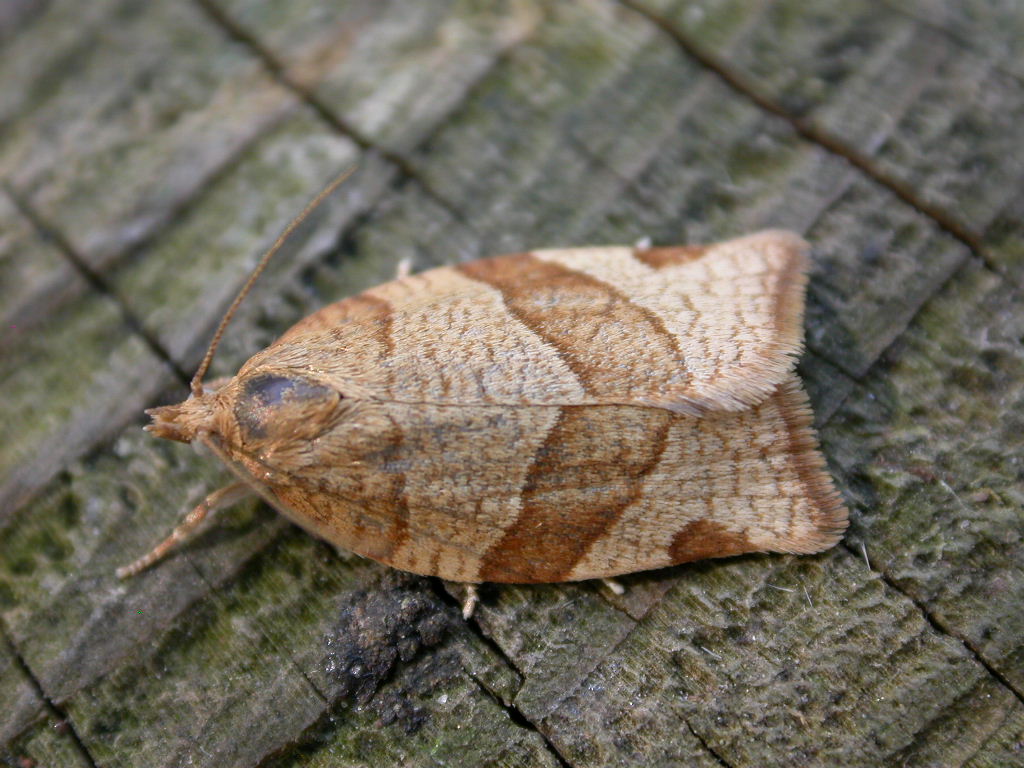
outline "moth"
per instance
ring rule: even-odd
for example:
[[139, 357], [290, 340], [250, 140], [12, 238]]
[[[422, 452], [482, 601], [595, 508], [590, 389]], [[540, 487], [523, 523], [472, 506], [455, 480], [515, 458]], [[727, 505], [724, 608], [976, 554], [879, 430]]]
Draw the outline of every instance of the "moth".
[[149, 566], [190, 533], [209, 512], [255, 492], [295, 523], [328, 542], [398, 569], [472, 585], [483, 582], [540, 583], [605, 578], [702, 559], [760, 551], [812, 553], [831, 547], [842, 537], [848, 517], [819, 452], [808, 401], [793, 368], [800, 352], [809, 245], [790, 231], [765, 231], [706, 246], [565, 248], [499, 256], [402, 277], [325, 307], [297, 323], [214, 391], [204, 391], [201, 380], [224, 326], [244, 292], [220, 326], [187, 401], [150, 410], [149, 431], [161, 438], [206, 444], [235, 474], [239, 481], [208, 496], [162, 544], [118, 574], [127, 576]]

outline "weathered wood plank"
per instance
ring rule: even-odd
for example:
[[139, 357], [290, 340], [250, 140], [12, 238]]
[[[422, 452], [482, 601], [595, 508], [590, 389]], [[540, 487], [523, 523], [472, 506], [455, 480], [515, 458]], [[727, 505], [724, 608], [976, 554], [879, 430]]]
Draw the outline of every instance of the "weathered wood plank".
[[425, 0], [414, 4], [352, 0], [338, 7], [308, 0], [283, 5], [265, 0], [209, 0], [232, 28], [248, 39], [281, 70], [283, 76], [305, 92], [349, 130], [391, 152], [405, 155], [425, 140], [504, 53], [529, 37], [543, 20], [543, 6], [533, 0], [503, 0], [484, 4], [465, 1]]
[[1020, 78], [1024, 78], [1024, 20], [1019, 4], [1010, 0], [962, 0], [956, 3], [947, 3], [940, 0], [914, 0], [914, 2], [889, 2], [893, 9], [910, 15], [923, 25], [937, 27], [973, 50], [980, 56]]
[[0, 78], [5, 84], [0, 110], [0, 174], [48, 220], [52, 222], [87, 262], [100, 271], [132, 245], [146, 239], [167, 222], [253, 139], [296, 107], [297, 98], [279, 84], [243, 49], [210, 23], [194, 4], [140, 0], [100, 0], [84, 9], [78, 2], [53, 2], [0, 53]]
[[740, 76], [753, 93], [776, 104], [790, 116], [826, 133], [921, 200], [978, 237], [992, 263], [1001, 264], [1020, 281], [1020, 247], [1024, 234], [1017, 219], [1012, 247], [1001, 242], [996, 231], [1005, 227], [1008, 192], [1024, 187], [1024, 156], [1019, 150], [1024, 101], [1019, 58], [1011, 54], [1021, 45], [1014, 33], [1024, 27], [1024, 11], [1017, 5], [917, 2], [890, 4], [871, 1], [817, 3], [812, 6], [800, 2], [732, 3], [693, 3], [670, 0], [637, 0], [636, 5], [665, 19], [688, 45], [713, 57], [723, 69]]
[[[72, 273], [65, 276], [68, 286], [78, 291], [77, 298], [65, 302], [58, 310], [29, 316], [22, 312], [3, 313], [5, 325], [0, 346], [3, 362], [0, 377], [4, 395], [0, 400], [0, 528], [17, 508], [66, 465], [98, 443], [113, 438], [174, 376], [174, 372], [127, 326], [118, 305], [108, 296], [85, 292], [86, 282]], [[3, 230], [3, 277], [12, 280], [4, 288], [5, 300], [18, 302], [21, 290], [31, 291], [48, 278], [43, 271], [51, 268], [62, 274], [67, 263], [52, 243], [46, 243], [7, 197], [0, 195], [0, 226]]]
[[854, 546], [865, 543], [874, 568], [927, 609], [943, 629], [962, 639], [1024, 698], [1024, 656], [1020, 645], [1024, 630], [1024, 545], [1020, 515], [1024, 502], [1020, 464], [1024, 449], [1024, 352], [1020, 343], [1024, 333], [1020, 290], [990, 272], [972, 265], [930, 304], [881, 364], [838, 412], [823, 433], [830, 452], [847, 474], [847, 492], [860, 511], [848, 540]]
[[[107, 264], [103, 273], [118, 299], [83, 293], [52, 318], [35, 345], [13, 338], [28, 382], [45, 350], [55, 370], [107, 351], [115, 334], [137, 343], [119, 314], [127, 307], [182, 367], [194, 361], [214, 319], [263, 244], [337, 166], [359, 156], [364, 167], [259, 285], [224, 345], [217, 372], [227, 373], [306, 311], [390, 277], [398, 260], [411, 256], [417, 269], [495, 252], [585, 242], [709, 240], [765, 225], [796, 227], [815, 245], [804, 372], [856, 516], [849, 547], [812, 558], [750, 557], [630, 577], [620, 598], [593, 584], [487, 589], [476, 621], [456, 622], [454, 602], [428, 581], [387, 578], [375, 564], [331, 552], [261, 507], [243, 506], [220, 516], [190, 545], [135, 581], [117, 583], [112, 570], [149, 547], [188, 506], [226, 477], [211, 460], [128, 430], [111, 445], [84, 444], [57, 461], [68, 468], [5, 525], [0, 542], [0, 614], [14, 648], [50, 700], [63, 709], [94, 763], [105, 765], [721, 765], [1004, 765], [1018, 763], [1024, 731], [1021, 679], [1020, 546], [1021, 477], [1015, 471], [1021, 372], [1016, 288], [971, 260], [966, 248], [885, 188], [722, 83], [644, 16], [613, 2], [502, 5], [475, 14], [469, 3], [347, 4], [332, 23], [307, 7], [226, 0], [212, 12], [143, 9], [133, 28], [149, 40], [160, 14], [184, 14], [234, 51], [228, 70], [248, 73], [294, 100], [284, 116], [260, 132], [142, 243]], [[789, 45], [807, 44], [797, 67], [779, 53], [762, 61], [759, 76], [802, 94], [830, 59], [819, 34], [881, 39], [909, 79], [930, 83], [935, 73], [892, 50], [894, 39], [930, 40], [905, 13], [892, 39], [867, 18], [832, 7], [795, 18]], [[72, 755], [73, 741], [54, 732], [23, 673], [0, 665], [0, 685], [25, 703], [4, 727], [6, 760]], [[894, 130], [935, 169], [907, 165], [926, 199], [941, 202], [965, 176], [956, 144], [949, 158], [900, 122]], [[984, 247], [1003, 260], [1019, 233], [991, 178], [963, 223], [985, 227]], [[857, 57], [810, 116], [853, 102], [877, 71]], [[761, 34], [706, 10], [705, 38], [727, 47]], [[62, 94], [102, 86], [88, 65], [82, 71], [50, 67]], [[76, 346], [50, 340], [81, 332], [76, 313], [109, 315], [108, 330]], [[181, 394], [172, 375], [147, 377], [146, 404]], [[21, 220], [11, 253], [53, 253]], [[343, 136], [345, 124], [402, 159], [398, 168]], [[25, 36], [55, 28], [68, 6], [25, 20]], [[28, 426], [12, 431], [11, 448], [35, 472]], [[787, 19], [782, 3], [739, 17], [753, 25]], [[90, 391], [88, 380], [47, 378], [45, 365], [38, 378], [70, 394]], [[98, 28], [88, 22], [53, 48], [88, 46]], [[1, 268], [31, 285], [44, 270], [11, 260]], [[142, 185], [131, 161], [103, 184]], [[13, 109], [18, 121], [59, 114], [45, 106]], [[175, 71], [178, 48], [159, 40], [165, 68]], [[154, 97], [111, 86], [132, 108]], [[117, 234], [117, 217], [95, 223], [98, 239]], [[111, 406], [127, 422], [135, 405], [122, 395]], [[39, 209], [63, 229], [62, 206]], [[17, 401], [44, 410], [25, 384]], [[885, 97], [914, 106], [898, 87]], [[72, 166], [67, 189], [86, 183]], [[935, 55], [953, 67], [945, 41]]]
[[5, 703], [5, 719], [0, 725], [0, 742], [5, 744], [21, 734], [33, 722], [45, 716], [45, 703], [38, 693], [15, 655], [14, 650], [4, 638], [0, 648], [0, 696]]

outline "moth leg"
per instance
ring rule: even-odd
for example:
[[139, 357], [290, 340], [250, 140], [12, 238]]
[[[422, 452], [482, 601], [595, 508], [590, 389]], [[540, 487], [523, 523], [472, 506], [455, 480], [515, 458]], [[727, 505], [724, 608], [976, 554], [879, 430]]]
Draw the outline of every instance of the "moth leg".
[[412, 258], [410, 257], [403, 258], [398, 264], [396, 271], [396, 279], [402, 279], [410, 276], [412, 269]]
[[148, 553], [128, 565], [117, 569], [116, 574], [118, 578], [125, 578], [136, 575], [161, 559], [177, 544], [187, 538], [209, 513], [231, 505], [252, 494], [252, 490], [246, 483], [236, 482], [211, 493], [190, 512], [183, 521], [173, 530], [171, 534]]
[[473, 615], [475, 608], [479, 601], [477, 584], [465, 584], [465, 596], [462, 605], [462, 615], [463, 619], [468, 621]]
[[619, 582], [610, 578], [603, 578], [601, 581], [613, 594], [619, 596], [624, 594], [626, 588]]

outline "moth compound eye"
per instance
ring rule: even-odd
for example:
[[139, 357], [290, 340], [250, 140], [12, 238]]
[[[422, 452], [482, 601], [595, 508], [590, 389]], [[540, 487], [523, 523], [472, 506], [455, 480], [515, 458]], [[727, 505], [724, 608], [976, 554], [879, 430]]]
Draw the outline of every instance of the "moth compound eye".
[[245, 396], [265, 407], [272, 407], [280, 404], [287, 399], [293, 401], [318, 399], [330, 392], [327, 388], [313, 384], [304, 379], [266, 374], [252, 378], [246, 382], [244, 389]]
[[244, 382], [234, 407], [234, 414], [240, 429], [243, 441], [248, 443], [285, 438], [312, 437], [326, 429], [333, 421], [341, 396], [336, 390], [304, 378], [271, 374], [258, 374]]

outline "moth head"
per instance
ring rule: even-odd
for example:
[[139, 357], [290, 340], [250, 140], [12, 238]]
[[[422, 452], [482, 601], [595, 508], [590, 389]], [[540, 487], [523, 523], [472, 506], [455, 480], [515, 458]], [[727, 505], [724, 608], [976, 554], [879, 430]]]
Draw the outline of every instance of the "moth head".
[[343, 397], [337, 390], [303, 375], [286, 372], [254, 371], [239, 375], [217, 391], [194, 396], [178, 404], [154, 408], [146, 411], [154, 421], [145, 428], [159, 437], [190, 443], [201, 433], [216, 435], [224, 443], [253, 451], [261, 451], [277, 445], [312, 439], [335, 422], [343, 409]]
[[148, 409], [144, 412], [152, 419], [152, 423], [146, 426], [145, 430], [161, 438], [188, 443], [192, 442], [200, 431], [209, 431], [215, 419], [216, 409], [216, 394], [205, 394], [198, 396], [191, 396], [181, 403]]

